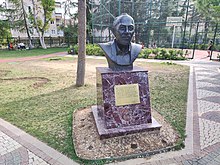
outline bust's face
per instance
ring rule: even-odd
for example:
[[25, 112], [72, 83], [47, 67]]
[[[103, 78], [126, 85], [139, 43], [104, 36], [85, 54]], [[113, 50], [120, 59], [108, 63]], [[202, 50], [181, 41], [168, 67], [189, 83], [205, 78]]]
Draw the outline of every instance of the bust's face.
[[132, 18], [128, 16], [124, 16], [120, 18], [119, 22], [114, 28], [113, 32], [116, 38], [116, 40], [119, 44], [124, 45], [129, 45], [133, 36], [134, 32], [134, 22]]

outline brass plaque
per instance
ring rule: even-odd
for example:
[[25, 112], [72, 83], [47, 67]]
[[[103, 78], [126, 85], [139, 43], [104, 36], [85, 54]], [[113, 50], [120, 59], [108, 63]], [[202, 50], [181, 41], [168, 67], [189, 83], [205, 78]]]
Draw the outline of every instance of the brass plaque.
[[127, 84], [125, 85], [116, 85], [114, 86], [115, 98], [115, 102], [116, 106], [119, 106], [132, 104], [136, 104], [140, 103], [139, 91], [139, 87], [138, 84]]

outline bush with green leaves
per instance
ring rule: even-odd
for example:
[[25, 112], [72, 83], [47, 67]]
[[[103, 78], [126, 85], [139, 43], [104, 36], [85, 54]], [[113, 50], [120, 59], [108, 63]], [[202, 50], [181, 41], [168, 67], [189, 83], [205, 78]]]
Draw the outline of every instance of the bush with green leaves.
[[144, 50], [143, 48], [138, 57], [141, 58], [145, 58], [145, 59], [149, 57], [149, 56], [152, 52], [151, 49], [149, 49], [145, 48]]
[[[96, 44], [87, 44], [86, 47], [86, 54], [88, 55], [103, 56], [104, 56], [104, 53], [102, 49]], [[74, 50], [75, 54], [78, 54], [78, 45], [74, 45]], [[71, 46], [69, 49], [68, 47], [68, 51], [72, 48]]]
[[[146, 48], [142, 49], [138, 57], [141, 58], [146, 58], [144, 59], [151, 58], [167, 60], [184, 60], [185, 58], [183, 51], [183, 50], [168, 49], [168, 50], [164, 48], [159, 48], [153, 49]], [[104, 56], [104, 51], [96, 44], [87, 44], [86, 47], [86, 53], [87, 55]], [[68, 51], [73, 47], [74, 49], [75, 54], [78, 54], [78, 45], [74, 45], [74, 48], [73, 46], [69, 48]], [[152, 54], [152, 55], [150, 58], [149, 56]]]
[[75, 53], [74, 46], [70, 46], [67, 50], [68, 54], [76, 54], [78, 53]]
[[155, 48], [157, 49], [152, 49], [152, 55], [153, 53], [156, 57], [157, 56], [161, 49], [159, 48]]
[[[202, 50], [207, 50], [207, 49], [209, 45], [207, 44], [195, 44], [195, 49]], [[216, 44], [214, 44], [212, 48], [213, 51], [219, 51], [220, 49], [220, 45]], [[194, 49], [194, 44], [188, 44], [190, 45], [185, 45], [185, 47], [190, 49]]]
[[177, 50], [176, 54], [177, 52], [177, 56], [178, 54], [180, 57], [184, 57], [183, 54], [184, 54], [183, 50]]
[[177, 57], [177, 51], [173, 49], [172, 49], [168, 50], [168, 52], [169, 56], [166, 58], [172, 59], [176, 59]]
[[170, 56], [166, 49], [160, 49], [160, 51], [155, 55], [155, 59], [163, 59], [161, 60], [169, 59]]

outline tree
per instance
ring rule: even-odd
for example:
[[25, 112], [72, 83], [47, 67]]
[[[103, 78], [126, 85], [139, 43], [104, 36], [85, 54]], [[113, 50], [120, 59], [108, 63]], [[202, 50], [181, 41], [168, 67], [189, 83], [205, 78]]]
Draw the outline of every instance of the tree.
[[78, 40], [77, 41], [78, 33], [78, 24], [73, 23], [70, 21], [66, 26], [62, 26], [61, 29], [62, 29], [64, 33], [64, 37], [68, 39], [68, 43], [70, 43], [77, 44]]
[[0, 30], [0, 34], [1, 38], [5, 38], [11, 35], [10, 32], [10, 28], [9, 24], [7, 20], [0, 20], [0, 28], [1, 26]]
[[[75, 44], [77, 43], [78, 29], [78, 25], [75, 20], [77, 20], [78, 16], [78, 14], [74, 12], [73, 13], [73, 9], [77, 7], [78, 4], [77, 3], [72, 1], [73, 0], [67, 0], [62, 3], [64, 10], [64, 19], [63, 23], [60, 27], [64, 32], [64, 37], [67, 38], [68, 38], [68, 46], [70, 46], [69, 44], [71, 43], [70, 40]], [[66, 20], [66, 17], [71, 18], [68, 20]], [[72, 39], [73, 37], [73, 41]], [[73, 20], [75, 21], [72, 21]]]
[[[50, 21], [53, 21], [52, 14], [55, 9], [55, 0], [40, 0], [39, 4], [38, 1], [35, 4], [35, 0], [32, 0], [33, 10], [32, 17], [34, 26], [37, 31], [40, 41], [42, 48], [46, 49], [47, 48], [44, 40], [44, 35], [46, 30], [48, 29]], [[43, 20], [42, 18], [43, 16]]]
[[[66, 21], [65, 19], [66, 15], [73, 20], [74, 20], [77, 20], [78, 16], [78, 12], [74, 13], [73, 10], [74, 12], [73, 8], [78, 7], [78, 3], [72, 0], [67, 0], [63, 2], [64, 10], [64, 22], [62, 27], [61, 27], [65, 34], [66, 35], [68, 35], [68, 37], [72, 36], [74, 37], [78, 35], [76, 28], [77, 30], [78, 28], [78, 24], [74, 21], [74, 25], [71, 21], [66, 26]], [[87, 37], [91, 37], [92, 23], [91, 4], [91, 0], [86, 0], [86, 31], [86, 35]]]
[[29, 49], [32, 49], [33, 48], [31, 36], [29, 29], [30, 31], [30, 27], [28, 26], [27, 15], [26, 10], [25, 12], [24, 2], [25, 1], [21, 0], [21, 4], [23, 16], [24, 24], [28, 38], [29, 42]]
[[84, 85], [85, 71], [85, 61], [86, 51], [85, 53], [86, 45], [86, 0], [78, 0], [78, 37], [79, 35], [78, 40], [79, 47], [78, 52], [78, 58], [77, 71], [76, 86], [82, 86]]
[[1, 19], [0, 20], [0, 28], [1, 26], [0, 31], [0, 35], [2, 38], [6, 38], [6, 37], [10, 36], [10, 28], [8, 19], [5, 17], [4, 19], [5, 8], [6, 7], [1, 4], [0, 7], [0, 13], [3, 18]]
[[77, 7], [77, 3], [72, 1], [73, 0], [67, 0], [63, 2], [64, 10], [64, 20], [65, 22], [65, 17], [66, 15], [71, 18], [73, 18], [75, 15], [75, 13], [72, 13], [72, 9], [76, 7]]
[[10, 32], [10, 28], [12, 29], [16, 29], [20, 31], [21, 31], [25, 30], [28, 36], [29, 42], [29, 48], [30, 48], [34, 47], [32, 45], [30, 32], [28, 24], [27, 15], [27, 13], [26, 13], [23, 0], [9, 0], [9, 2], [13, 4], [13, 7], [7, 9], [6, 4], [5, 4], [4, 8], [2, 5], [1, 9], [2, 8], [1, 10], [4, 14], [4, 16], [6, 20], [2, 22], [7, 23], [2, 27], [6, 27], [9, 28], [9, 32]]
[[220, 21], [220, 0], [195, 0], [196, 4], [196, 7], [200, 13], [204, 16], [210, 18], [213, 22], [217, 22], [216, 23]]

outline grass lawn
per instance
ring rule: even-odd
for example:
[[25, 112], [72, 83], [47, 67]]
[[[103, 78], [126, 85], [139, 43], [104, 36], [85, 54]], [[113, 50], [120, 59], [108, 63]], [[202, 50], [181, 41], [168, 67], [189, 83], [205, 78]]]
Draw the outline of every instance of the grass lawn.
[[0, 59], [3, 58], [14, 58], [21, 57], [36, 56], [49, 54], [59, 52], [67, 52], [67, 48], [49, 48], [47, 49], [40, 49], [24, 50], [0, 50]]
[[[62, 60], [44, 60], [23, 62], [1, 63], [0, 68], [0, 117], [6, 120], [45, 142], [52, 147], [58, 150], [76, 161], [86, 164], [96, 163], [103, 164], [103, 161], [88, 161], [77, 158], [72, 141], [72, 114], [75, 110], [96, 104], [95, 67], [100, 66], [107, 66], [106, 60], [96, 59], [87, 59], [86, 74], [86, 86], [78, 88], [75, 87], [76, 64], [77, 62], [76, 58], [67, 58], [70, 60]], [[173, 65], [169, 65], [165, 63], [157, 63], [135, 62], [135, 66], [140, 66], [149, 70], [149, 74], [151, 98], [152, 107], [163, 115], [177, 130], [184, 140], [185, 135], [186, 104], [187, 100], [188, 78], [189, 69], [187, 66]]]

